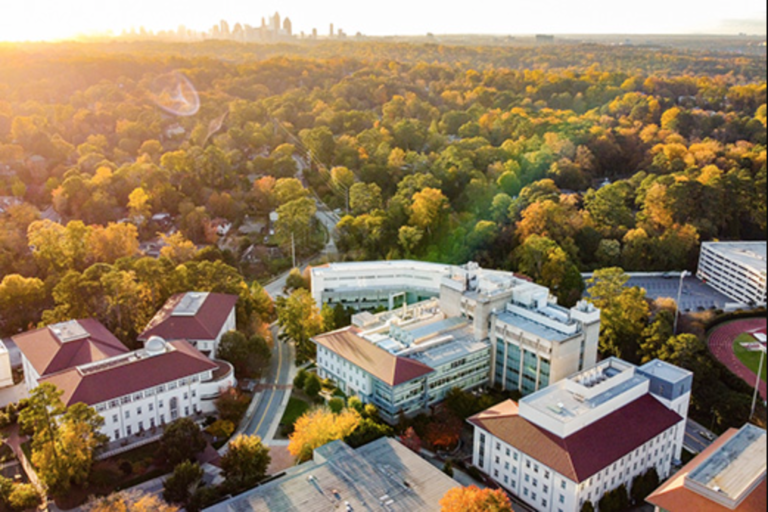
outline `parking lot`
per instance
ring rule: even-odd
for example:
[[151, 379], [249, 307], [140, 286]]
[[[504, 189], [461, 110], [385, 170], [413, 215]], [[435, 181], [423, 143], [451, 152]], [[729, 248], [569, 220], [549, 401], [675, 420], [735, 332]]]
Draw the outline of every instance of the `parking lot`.
[[[679, 307], [681, 312], [702, 311], [708, 309], [723, 309], [726, 303], [734, 301], [692, 276], [684, 278]], [[663, 276], [659, 277], [633, 276], [626, 285], [631, 286], [636, 286], [644, 288], [648, 297], [654, 299], [662, 297], [667, 297], [677, 300], [677, 296], [679, 284], [679, 276]]]

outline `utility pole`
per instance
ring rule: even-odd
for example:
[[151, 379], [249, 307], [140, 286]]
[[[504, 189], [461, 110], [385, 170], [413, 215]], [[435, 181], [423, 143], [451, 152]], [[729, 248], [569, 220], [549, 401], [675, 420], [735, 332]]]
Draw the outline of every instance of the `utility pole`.
[[751, 408], [750, 419], [753, 417], [755, 411], [756, 403], [761, 377], [763, 362], [765, 358], [766, 352], [766, 347], [761, 347], [761, 355], [760, 362], [756, 378], [755, 386]]
[[294, 233], [292, 229], [291, 236], [291, 240], [292, 260], [293, 268], [297, 268], [296, 267], [295, 246]]
[[678, 291], [676, 305], [674, 323], [673, 331], [673, 335], [676, 335], [677, 331], [678, 320], [679, 312], [679, 306], [683, 284], [684, 277], [689, 273], [685, 270], [681, 272]]

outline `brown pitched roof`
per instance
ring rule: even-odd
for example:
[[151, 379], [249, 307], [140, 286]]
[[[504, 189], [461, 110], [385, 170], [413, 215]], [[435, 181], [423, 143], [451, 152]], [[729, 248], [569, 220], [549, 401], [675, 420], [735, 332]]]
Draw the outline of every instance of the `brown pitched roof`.
[[698, 512], [763, 512], [768, 510], [768, 500], [766, 494], [768, 489], [765, 478], [744, 499], [734, 510], [715, 502], [684, 486], [686, 476], [692, 472], [714, 452], [722, 446], [737, 433], [737, 429], [731, 428], [693, 459], [646, 498], [647, 502], [670, 512], [684, 512], [694, 510]]
[[169, 298], [148, 324], [146, 328], [137, 338], [142, 341], [146, 341], [151, 335], [156, 335], [166, 339], [187, 339], [196, 340], [215, 339], [226, 321], [228, 316], [238, 299], [236, 295], [209, 293], [196, 313], [190, 316], [176, 316], [172, 314], [177, 305], [182, 301], [186, 293], [180, 293]]
[[66, 342], [60, 341], [49, 326], [20, 334], [12, 338], [27, 359], [38, 373], [42, 376], [54, 373], [83, 364], [97, 361], [125, 353], [129, 351], [117, 338], [95, 319], [84, 319], [74, 321], [87, 332], [87, 337]]
[[317, 336], [312, 340], [325, 347], [391, 386], [395, 386], [425, 375], [435, 370], [422, 363], [408, 358], [396, 356], [357, 335], [358, 330], [354, 327], [349, 327]]
[[195, 374], [218, 369], [219, 365], [202, 354], [185, 340], [167, 342], [172, 349], [162, 354], [140, 357], [120, 358], [111, 366], [105, 362], [105, 369], [89, 371], [81, 368], [72, 368], [66, 371], [39, 379], [40, 383], [49, 382], [55, 385], [63, 391], [62, 400], [66, 405], [82, 402], [88, 405], [93, 405]]
[[560, 437], [521, 417], [516, 403], [509, 400], [469, 418], [469, 422], [485, 430], [531, 457], [550, 467], [575, 482], [582, 482], [640, 446], [678, 423], [682, 418], [650, 395], [646, 394], [621, 408], [565, 438]]

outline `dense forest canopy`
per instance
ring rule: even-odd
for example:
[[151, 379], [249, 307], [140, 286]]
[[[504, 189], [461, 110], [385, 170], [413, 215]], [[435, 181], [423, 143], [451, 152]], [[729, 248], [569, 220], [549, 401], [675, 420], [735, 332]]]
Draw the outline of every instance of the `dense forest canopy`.
[[[38, 221], [41, 211], [55, 212], [66, 222], [79, 219], [94, 232], [89, 239], [105, 254], [135, 254], [132, 242], [152, 239], [158, 230], [148, 219], [159, 213], [170, 213], [184, 237], [199, 245], [217, 241], [210, 225], [220, 217], [239, 225], [246, 216], [260, 217], [278, 208], [285, 226], [303, 226], [315, 210], [295, 176], [300, 169], [308, 185], [331, 207], [346, 210], [334, 234], [343, 258], [356, 259], [408, 257], [458, 263], [473, 259], [486, 266], [519, 270], [554, 289], [562, 303], [574, 303], [584, 288], [578, 272], [617, 265], [627, 270], [669, 270], [695, 267], [700, 241], [716, 239], [763, 239], [766, 226], [766, 57], [691, 50], [586, 44], [535, 46], [472, 46], [370, 42], [331, 42], [308, 45], [251, 45], [221, 42], [188, 43], [116, 42], [0, 45], [0, 195], [6, 198], [0, 233], [0, 273], [45, 279], [47, 296], [68, 270], [84, 272], [88, 265], [117, 260], [110, 256], [81, 258], [80, 263], [57, 268], [32, 237], [67, 237]], [[162, 103], [174, 94], [173, 80], [187, 80], [196, 91], [199, 108], [177, 111]], [[106, 227], [123, 218], [138, 226], [135, 234]], [[255, 239], [233, 245], [244, 251]], [[309, 244], [309, 233], [298, 242]]]

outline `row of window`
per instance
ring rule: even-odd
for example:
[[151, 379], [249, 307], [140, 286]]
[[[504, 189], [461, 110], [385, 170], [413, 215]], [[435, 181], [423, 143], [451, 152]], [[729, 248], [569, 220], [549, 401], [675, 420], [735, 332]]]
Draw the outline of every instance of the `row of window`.
[[195, 375], [189, 378], [183, 378], [179, 380], [160, 385], [155, 387], [136, 392], [130, 395], [123, 396], [118, 399], [113, 399], [106, 403], [97, 404], [95, 408], [97, 412], [102, 412], [106, 410], [118, 407], [148, 397], [178, 388], [180, 386], [185, 386], [190, 383], [198, 382], [200, 379], [200, 375]]

